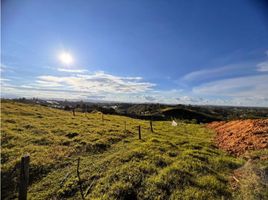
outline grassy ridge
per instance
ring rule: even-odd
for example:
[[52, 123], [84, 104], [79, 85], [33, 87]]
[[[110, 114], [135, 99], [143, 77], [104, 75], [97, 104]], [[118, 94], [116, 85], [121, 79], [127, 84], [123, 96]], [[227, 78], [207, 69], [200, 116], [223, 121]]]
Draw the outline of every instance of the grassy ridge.
[[[16, 196], [17, 188], [16, 187], [18, 172], [14, 166], [18, 165], [20, 157], [27, 152], [31, 155], [30, 182], [29, 195], [30, 199], [45, 199], [54, 198], [58, 199], [67, 198], [76, 199], [80, 198], [76, 168], [76, 158], [81, 157], [80, 170], [83, 188], [87, 199], [211, 199], [232, 198], [232, 193], [227, 183], [230, 172], [243, 164], [243, 160], [232, 158], [215, 147], [212, 142], [213, 133], [199, 125], [181, 123], [176, 127], [172, 127], [168, 121], [153, 122], [155, 133], [150, 133], [148, 121], [138, 120], [120, 116], [105, 115], [103, 122], [99, 113], [86, 114], [78, 113], [75, 117], [69, 112], [33, 105], [10, 102], [2, 103], [1, 127], [2, 155], [1, 161], [2, 167], [2, 196], [8, 199]], [[137, 125], [142, 125], [142, 140], [137, 140]], [[127, 121], [127, 132], [124, 131], [124, 121]]]
[[162, 115], [163, 113], [166, 117], [167, 118], [172, 118], [170, 117], [177, 118], [182, 120], [184, 119], [193, 120], [193, 119], [197, 121], [198, 123], [203, 122], [201, 123], [206, 123], [214, 121], [219, 121], [224, 119], [222, 117], [210, 115], [203, 112], [200, 112], [186, 108], [166, 108], [162, 110]]

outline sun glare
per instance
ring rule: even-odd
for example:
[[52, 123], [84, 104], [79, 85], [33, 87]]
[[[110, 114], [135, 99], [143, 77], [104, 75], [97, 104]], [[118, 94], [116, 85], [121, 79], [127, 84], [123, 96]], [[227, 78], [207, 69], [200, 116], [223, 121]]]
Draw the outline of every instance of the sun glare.
[[71, 54], [67, 52], [62, 52], [59, 56], [59, 60], [63, 63], [67, 65], [71, 64], [72, 62], [73, 64], [73, 58]]

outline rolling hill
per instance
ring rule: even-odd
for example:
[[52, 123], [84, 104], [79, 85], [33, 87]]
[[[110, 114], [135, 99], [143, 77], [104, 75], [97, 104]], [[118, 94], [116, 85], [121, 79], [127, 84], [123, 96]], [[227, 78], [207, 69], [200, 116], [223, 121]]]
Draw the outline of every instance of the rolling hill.
[[[213, 142], [214, 132], [199, 124], [187, 124], [180, 122], [177, 127], [171, 126], [170, 121], [153, 121], [154, 132], [150, 132], [149, 121], [136, 119], [115, 115], [103, 115], [99, 113], [85, 113], [77, 112], [75, 117], [71, 112], [32, 104], [19, 103], [12, 101], [6, 101], [2, 103], [1, 116], [1, 130], [2, 154], [1, 159], [2, 199], [15, 199], [18, 194], [19, 171], [20, 157], [26, 154], [30, 154], [30, 184], [28, 192], [29, 199], [81, 199], [80, 188], [80, 182], [85, 199], [200, 199], [234, 199], [236, 194], [229, 183], [233, 170], [237, 169], [245, 163], [244, 159], [231, 156], [216, 147]], [[77, 176], [77, 161], [80, 157], [80, 169], [81, 182]], [[138, 139], [137, 125], [141, 125], [141, 140]]]

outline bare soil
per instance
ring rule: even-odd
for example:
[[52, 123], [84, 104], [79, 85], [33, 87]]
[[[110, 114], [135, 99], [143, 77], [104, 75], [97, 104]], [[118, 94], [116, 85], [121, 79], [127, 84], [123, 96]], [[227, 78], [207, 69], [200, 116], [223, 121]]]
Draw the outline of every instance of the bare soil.
[[218, 147], [228, 152], [233, 155], [239, 156], [245, 154], [247, 151], [265, 149], [263, 148], [268, 148], [268, 119], [250, 119], [246, 120], [237, 120], [226, 122], [213, 122], [208, 124], [207, 127], [215, 130], [217, 134], [215, 138], [215, 141]]

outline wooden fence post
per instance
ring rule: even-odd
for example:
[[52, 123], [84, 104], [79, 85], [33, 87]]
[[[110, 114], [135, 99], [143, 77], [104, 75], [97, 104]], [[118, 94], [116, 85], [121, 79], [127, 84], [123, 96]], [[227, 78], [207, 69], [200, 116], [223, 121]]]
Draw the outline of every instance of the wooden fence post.
[[75, 108], [72, 109], [73, 115], [74, 117], [75, 115]]
[[87, 115], [87, 106], [85, 109], [85, 118]]
[[104, 117], [102, 112], [101, 118], [102, 116], [102, 123], [104, 121]]
[[21, 158], [20, 172], [20, 176], [19, 193], [19, 200], [27, 200], [27, 189], [29, 181], [29, 168], [30, 156], [28, 155], [26, 155]]
[[139, 139], [141, 139], [141, 126], [139, 124], [138, 129]]
[[78, 157], [77, 164], [77, 174], [79, 187], [82, 199], [84, 200], [85, 199], [82, 187], [82, 182], [80, 176], [79, 168], [80, 164], [80, 157]]
[[124, 123], [125, 126], [124, 127], [126, 133], [126, 120]]
[[150, 127], [152, 134], [154, 132], [153, 129], [152, 119], [151, 121], [150, 119]]

